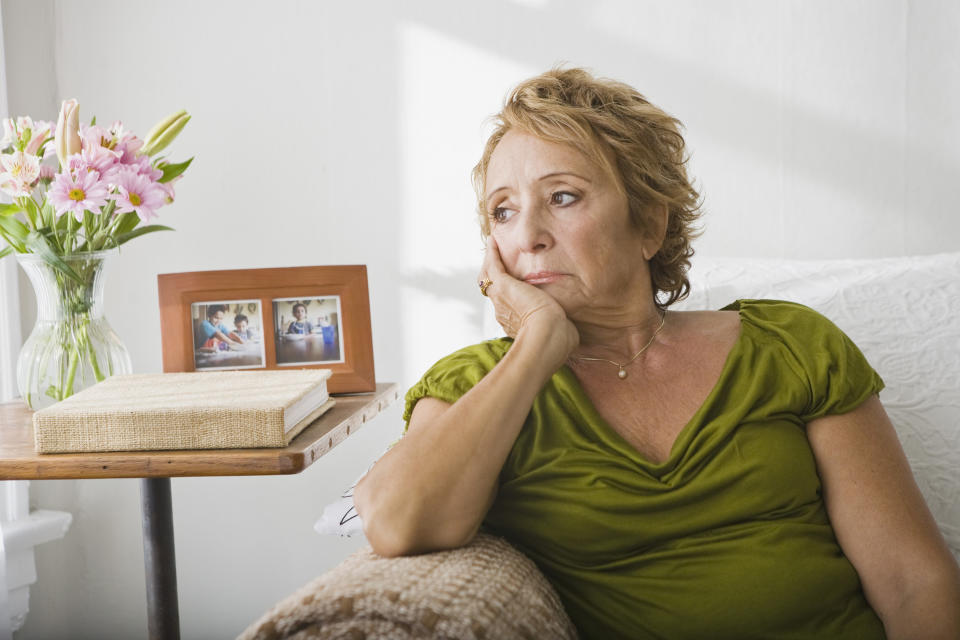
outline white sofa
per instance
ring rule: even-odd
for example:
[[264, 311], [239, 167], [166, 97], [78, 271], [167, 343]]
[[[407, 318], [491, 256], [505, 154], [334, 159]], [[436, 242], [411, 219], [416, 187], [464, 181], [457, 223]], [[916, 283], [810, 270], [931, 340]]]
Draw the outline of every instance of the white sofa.
[[[908, 258], [830, 261], [720, 260], [696, 259], [691, 275], [693, 291], [676, 309], [719, 308], [739, 298], [774, 298], [801, 302], [825, 314], [853, 338], [888, 385], [880, 396], [896, 427], [921, 489], [954, 555], [960, 560], [960, 257], [960, 253]], [[273, 640], [277, 638], [411, 638], [415, 637], [480, 638], [571, 638], [576, 635], [554, 592], [532, 563], [502, 540], [482, 535], [472, 544], [459, 550], [390, 560], [377, 557], [366, 548], [276, 605], [246, 630], [243, 640]]]

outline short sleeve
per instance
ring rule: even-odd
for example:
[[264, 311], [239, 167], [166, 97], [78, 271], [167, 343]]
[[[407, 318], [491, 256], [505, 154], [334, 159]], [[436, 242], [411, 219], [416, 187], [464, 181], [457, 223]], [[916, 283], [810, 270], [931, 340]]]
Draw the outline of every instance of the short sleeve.
[[769, 332], [775, 334], [786, 350], [786, 356], [792, 360], [791, 365], [807, 386], [807, 401], [799, 416], [802, 420], [808, 422], [827, 415], [846, 413], [856, 408], [872, 395], [880, 392], [884, 386], [883, 381], [854, 342], [830, 320], [813, 309], [796, 303], [764, 300], [740, 300], [741, 316], [761, 325]]
[[429, 396], [453, 404], [481, 380], [488, 372], [492, 370], [509, 349], [512, 340], [504, 338], [466, 347], [443, 358], [433, 365], [406, 393], [403, 417], [407, 427], [415, 405], [421, 398]]

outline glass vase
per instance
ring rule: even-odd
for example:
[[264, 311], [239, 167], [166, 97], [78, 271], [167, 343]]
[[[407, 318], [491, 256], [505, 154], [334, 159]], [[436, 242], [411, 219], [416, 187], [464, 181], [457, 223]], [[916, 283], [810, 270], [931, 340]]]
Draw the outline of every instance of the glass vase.
[[40, 256], [33, 254], [16, 254], [17, 260], [32, 282], [37, 302], [37, 318], [35, 326], [20, 352], [17, 364], [17, 379], [19, 392], [28, 405], [35, 410], [48, 406], [113, 375], [132, 373], [132, 367], [129, 352], [107, 321], [103, 313], [104, 267], [108, 259], [118, 253], [116, 249], [75, 254], [61, 257], [79, 277], [79, 282], [51, 266]]

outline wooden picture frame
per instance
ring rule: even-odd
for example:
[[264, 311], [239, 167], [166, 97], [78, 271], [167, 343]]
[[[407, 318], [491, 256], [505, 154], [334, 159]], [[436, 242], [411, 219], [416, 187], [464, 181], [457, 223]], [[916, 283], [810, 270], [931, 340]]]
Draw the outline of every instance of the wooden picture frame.
[[[176, 372], [242, 368], [284, 369], [289, 368], [329, 368], [333, 373], [326, 384], [330, 393], [370, 392], [376, 389], [366, 266], [348, 265], [205, 271], [158, 274], [158, 287], [163, 353], [163, 372]], [[259, 325], [261, 346], [258, 359], [253, 348], [256, 330], [248, 357], [242, 361], [227, 352], [236, 349], [235, 336], [229, 341], [205, 340], [204, 314], [226, 305], [231, 319], [250, 312], [250, 319]], [[314, 304], [314, 317], [307, 311]], [[223, 329], [232, 329], [226, 325], [217, 325]]]

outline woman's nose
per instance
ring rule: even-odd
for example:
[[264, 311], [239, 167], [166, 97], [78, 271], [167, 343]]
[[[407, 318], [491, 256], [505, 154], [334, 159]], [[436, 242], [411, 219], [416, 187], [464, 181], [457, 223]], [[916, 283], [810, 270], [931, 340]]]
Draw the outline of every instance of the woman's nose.
[[550, 227], [549, 212], [538, 206], [529, 206], [519, 217], [518, 233], [519, 246], [521, 250], [529, 252], [543, 251], [553, 245], [553, 235]]

